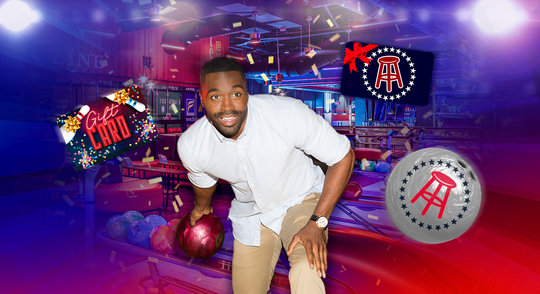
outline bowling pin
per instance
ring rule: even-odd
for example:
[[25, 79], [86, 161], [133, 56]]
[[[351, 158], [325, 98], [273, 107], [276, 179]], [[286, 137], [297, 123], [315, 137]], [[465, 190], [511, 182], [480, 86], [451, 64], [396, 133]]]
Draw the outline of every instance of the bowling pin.
[[[130, 98], [129, 99], [126, 104], [128, 104], [139, 112], [141, 112], [145, 110], [146, 108], [144, 104], [136, 101]], [[108, 95], [105, 97], [111, 101], [115, 102], [114, 97], [115, 99], [115, 93]]]
[[[66, 124], [65, 124], [60, 127], [60, 131], [63, 137], [66, 144], [70, 142], [74, 137], [76, 133], [77, 132], [71, 132], [66, 131]], [[80, 122], [85, 115], [89, 112], [90, 108], [88, 105], [83, 105], [80, 109], [76, 116], [76, 119]]]

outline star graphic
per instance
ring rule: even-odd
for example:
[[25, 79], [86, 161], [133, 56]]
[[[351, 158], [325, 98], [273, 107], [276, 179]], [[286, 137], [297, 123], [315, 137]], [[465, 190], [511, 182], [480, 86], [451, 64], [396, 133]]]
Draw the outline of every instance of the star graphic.
[[406, 198], [402, 195], [400, 195], [399, 199], [402, 201]]
[[465, 200], [466, 203], [469, 203], [470, 201], [469, 197], [468, 199], [467, 197]]
[[453, 171], [456, 172], [458, 172], [458, 168], [456, 167], [454, 167]]
[[410, 220], [414, 223], [416, 223], [416, 220], [418, 220], [414, 217]]
[[414, 73], [417, 71], [413, 68], [412, 70], [411, 68], [411, 72]]
[[398, 99], [402, 96], [399, 94], [398, 94], [396, 95], [396, 99]]
[[401, 208], [404, 209], [406, 209], [407, 205], [406, 207], [406, 204], [402, 204]]
[[431, 230], [432, 228], [431, 224], [430, 226], [429, 224], [427, 227], [428, 230]]
[[368, 67], [369, 65], [369, 63], [364, 63], [364, 67]]
[[373, 57], [377, 56], [376, 55], [376, 53], [374, 52], [370, 55]]
[[438, 225], [436, 225], [436, 229], [439, 230], [442, 228]]
[[422, 167], [425, 167], [426, 166], [426, 162], [422, 161], [421, 164]]
[[460, 173], [459, 178], [462, 179], [463, 179], [464, 175], [463, 173]]
[[431, 160], [429, 161], [430, 165], [434, 165], [434, 160]]
[[400, 187], [400, 191], [403, 192], [405, 191], [405, 188], [404, 187]]
[[405, 213], [407, 217], [409, 217], [411, 213], [408, 211]]
[[364, 85], [368, 86], [370, 84], [368, 83], [370, 82], [366, 81], [365, 80]]
[[467, 211], [467, 207], [465, 206], [461, 209], [465, 212]]
[[446, 229], [449, 227], [448, 223], [445, 223], [444, 226]]
[[459, 213], [458, 216], [458, 217], [460, 220], [463, 216], [463, 214]]
[[420, 168], [416, 165], [414, 165], [413, 169], [416, 171]]
[[373, 90], [371, 93], [373, 93], [371, 94], [375, 96], [377, 93], [377, 92]]
[[382, 53], [382, 51], [383, 50], [379, 49], [378, 48], [377, 53], [381, 54], [379, 53]]
[[411, 85], [414, 85], [414, 83], [415, 82], [411, 81], [410, 80], [409, 85], [413, 86]]
[[438, 162], [439, 165], [442, 165], [443, 163], [442, 159], [441, 161], [440, 159]]
[[451, 222], [453, 223], [451, 224], [456, 224], [457, 221], [454, 219], [453, 218]]
[[408, 171], [407, 174], [407, 176], [412, 176], [413, 173], [410, 171]]
[[416, 77], [415, 75], [412, 75], [411, 78], [412, 79], [414, 80]]
[[388, 48], [386, 46], [383, 50], [384, 52], [388, 52]]
[[468, 186], [468, 182], [466, 181], [464, 181], [463, 184], [464, 186]]
[[394, 100], [394, 96], [390, 96], [389, 100], [390, 98], [390, 100]]
[[370, 86], [367, 87], [368, 91], [372, 91], [372, 87]]
[[363, 75], [362, 77], [363, 79], [367, 79], [367, 75]]
[[363, 69], [362, 70], [363, 73], [367, 73], [367, 69], [365, 68]]
[[407, 92], [403, 91], [401, 92], [402, 96], [405, 96], [407, 94], [405, 93]]
[[410, 62], [412, 63], [409, 63], [409, 66], [412, 67], [414, 66], [414, 63]]
[[398, 54], [402, 52], [401, 51], [399, 48], [396, 50], [396, 54], [397, 52]]
[[421, 221], [418, 225], [420, 226], [418, 227], [423, 227], [424, 225], [423, 221], [422, 223]]
[[383, 95], [379, 94], [378, 93], [377, 98], [381, 99], [383, 97], [381, 96]]
[[410, 87], [406, 87], [406, 90], [409, 91], [412, 89]]
[[446, 165], [446, 167], [450, 168], [451, 166], [452, 165], [448, 162]]
[[408, 182], [407, 179], [403, 179], [402, 181], [404, 185], [405, 184]]
[[385, 96], [384, 95], [383, 100], [387, 101], [385, 100], [388, 100], [387, 96]]
[[406, 55], [406, 53], [404, 52], [401, 54], [404, 58]]
[[392, 47], [391, 49], [390, 47], [390, 51], [393, 52], [396, 50]]
[[407, 62], [410, 62], [411, 60], [410, 56], [409, 58], [408, 56], [406, 59]]

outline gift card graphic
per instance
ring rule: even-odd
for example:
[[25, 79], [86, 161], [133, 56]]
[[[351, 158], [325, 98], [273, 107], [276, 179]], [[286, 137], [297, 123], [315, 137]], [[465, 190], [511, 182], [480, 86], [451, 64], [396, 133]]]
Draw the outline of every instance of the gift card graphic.
[[154, 121], [146, 105], [142, 92], [138, 86], [134, 85], [118, 91], [70, 113], [64, 114], [57, 118], [57, 122], [64, 140], [70, 152], [77, 169], [86, 169], [157, 139], [158, 133]]
[[345, 49], [344, 61], [340, 92], [344, 95], [357, 97], [377, 99], [415, 105], [424, 105], [428, 104], [433, 69], [434, 57], [432, 53], [375, 44], [367, 42], [347, 42]]

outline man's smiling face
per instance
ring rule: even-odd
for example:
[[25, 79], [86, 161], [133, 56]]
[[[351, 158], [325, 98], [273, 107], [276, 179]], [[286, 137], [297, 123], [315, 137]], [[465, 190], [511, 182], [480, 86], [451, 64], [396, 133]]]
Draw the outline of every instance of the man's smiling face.
[[241, 73], [237, 71], [224, 71], [205, 74], [204, 81], [201, 81], [201, 95], [203, 103], [207, 113], [207, 117], [210, 121], [223, 136], [229, 138], [236, 140], [241, 133], [245, 124], [245, 119], [247, 115], [247, 110], [248, 94], [246, 90], [246, 83], [243, 79]]

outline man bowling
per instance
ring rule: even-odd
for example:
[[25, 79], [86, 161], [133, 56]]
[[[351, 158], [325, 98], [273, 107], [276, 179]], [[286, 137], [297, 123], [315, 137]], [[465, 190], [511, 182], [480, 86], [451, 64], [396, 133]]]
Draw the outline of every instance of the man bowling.
[[[316, 114], [300, 100], [272, 95], [251, 95], [247, 93], [246, 78], [240, 65], [229, 59], [221, 57], [212, 60], [203, 65], [200, 77], [202, 103], [207, 113], [206, 117], [198, 120], [182, 135], [178, 143], [179, 154], [194, 188], [195, 196], [195, 205], [190, 215], [192, 225], [204, 215], [212, 212], [211, 200], [219, 178], [228, 181], [234, 190], [235, 198], [230, 205], [229, 218], [233, 224], [234, 246], [232, 269], [232, 284], [235, 293], [267, 293], [282, 246], [286, 250], [291, 267], [289, 277], [292, 293], [325, 293], [322, 278], [326, 278], [327, 262], [327, 230], [328, 220], [351, 175], [354, 162], [354, 154], [346, 137], [337, 133], [322, 117]], [[308, 155], [328, 165], [326, 176]]]

